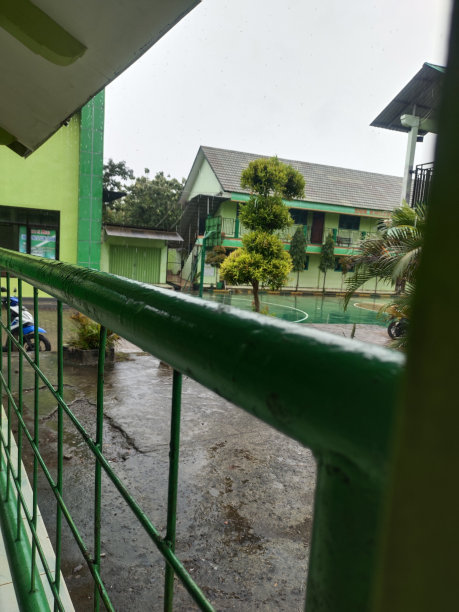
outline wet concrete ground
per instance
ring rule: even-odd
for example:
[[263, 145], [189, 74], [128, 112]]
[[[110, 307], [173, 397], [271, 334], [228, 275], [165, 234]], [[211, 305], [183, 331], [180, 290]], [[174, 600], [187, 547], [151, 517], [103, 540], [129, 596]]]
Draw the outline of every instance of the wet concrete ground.
[[[315, 481], [315, 463], [311, 452], [186, 377], [183, 384], [181, 443], [177, 521], [177, 554], [217, 610], [303, 610]], [[135, 347], [123, 342], [124, 359], [106, 367], [105, 382], [104, 450], [113, 467], [163, 536], [166, 523], [168, 455], [172, 372], [151, 356], [136, 353]], [[111, 482], [103, 477], [102, 542], [102, 574], [116, 610], [162, 610], [164, 563]], [[94, 461], [81, 438], [66, 417], [64, 457], [64, 498], [79, 529], [92, 549]], [[92, 436], [95, 430], [95, 368], [86, 366], [65, 366], [65, 400]], [[92, 610], [92, 581], [69, 531], [64, 529], [63, 571], [77, 611]], [[57, 419], [55, 402], [43, 388], [40, 398], [40, 447], [55, 476]], [[39, 504], [51, 535], [55, 533], [55, 503], [45, 479], [41, 476]], [[197, 609], [183, 587], [176, 582], [176, 610]], [[56, 379], [56, 358], [54, 353], [41, 353], [41, 365], [52, 381]], [[360, 330], [365, 339], [385, 343], [388, 338], [384, 328], [364, 326], [372, 329]], [[33, 393], [28, 391], [24, 397], [26, 420], [31, 425]], [[349, 336], [351, 326], [334, 326], [333, 332]], [[27, 373], [24, 387], [33, 389], [32, 375]], [[31, 468], [30, 453], [25, 463]]]
[[[177, 533], [177, 554], [216, 608], [220, 610], [301, 610], [303, 605], [316, 466], [310, 452], [205, 389], [186, 377], [183, 388], [181, 461], [180, 465]], [[105, 452], [115, 469], [162, 534], [165, 530], [166, 516], [171, 371], [150, 356], [131, 354], [128, 359], [107, 367], [105, 391]], [[103, 523], [103, 575], [116, 610], [162, 610], [164, 563], [135, 521], [131, 512], [108, 479], [104, 478]], [[80, 530], [92, 545], [93, 469], [91, 455], [66, 418], [65, 429], [65, 449], [64, 497]], [[65, 369], [65, 394], [71, 408], [90, 433], [94, 433], [95, 409], [95, 368], [71, 366]], [[77, 610], [86, 611], [92, 606], [91, 581], [69, 533], [65, 530], [63, 571]], [[40, 434], [42, 452], [55, 475], [56, 429], [55, 402], [42, 390]], [[40, 482], [40, 505], [50, 533], [54, 534], [55, 504], [43, 477]], [[197, 609], [182, 587], [176, 584], [176, 610]], [[54, 353], [42, 354], [42, 366], [53, 380], [56, 363]], [[24, 402], [31, 414], [32, 393], [27, 393]], [[26, 388], [32, 388], [32, 380], [26, 380]]]

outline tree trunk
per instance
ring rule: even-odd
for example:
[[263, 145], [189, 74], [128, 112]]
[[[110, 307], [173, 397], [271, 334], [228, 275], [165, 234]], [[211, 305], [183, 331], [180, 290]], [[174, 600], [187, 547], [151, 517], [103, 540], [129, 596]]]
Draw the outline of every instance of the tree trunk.
[[258, 291], [259, 289], [259, 283], [258, 281], [254, 281], [252, 282], [253, 292], [253, 301], [254, 307], [256, 312], [260, 312], [260, 304]]
[[326, 275], [326, 271], [324, 271], [323, 286], [323, 293], [325, 293], [325, 285]]
[[297, 271], [297, 276], [296, 291], [298, 291], [299, 282], [299, 278], [300, 270]]

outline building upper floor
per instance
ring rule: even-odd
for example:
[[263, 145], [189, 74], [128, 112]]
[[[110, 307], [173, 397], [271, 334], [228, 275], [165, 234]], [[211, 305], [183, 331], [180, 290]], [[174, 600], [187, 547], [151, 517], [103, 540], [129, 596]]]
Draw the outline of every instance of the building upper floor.
[[[286, 242], [290, 241], [298, 225], [303, 225], [311, 250], [319, 249], [329, 232], [334, 236], [337, 249], [348, 249], [357, 245], [361, 239], [376, 231], [378, 221], [389, 217], [392, 210], [400, 204], [401, 177], [387, 175], [293, 160], [280, 159], [302, 173], [306, 183], [304, 199], [285, 201], [295, 224], [281, 233], [281, 238]], [[198, 238], [203, 235], [207, 218], [211, 216], [219, 219], [217, 224], [223, 246], [238, 247], [245, 229], [239, 218], [240, 207], [250, 198], [249, 192], [240, 186], [241, 174], [251, 161], [267, 156], [202, 146], [201, 145], [187, 180], [180, 200], [183, 210], [179, 233], [184, 239], [186, 248], [190, 249]]]

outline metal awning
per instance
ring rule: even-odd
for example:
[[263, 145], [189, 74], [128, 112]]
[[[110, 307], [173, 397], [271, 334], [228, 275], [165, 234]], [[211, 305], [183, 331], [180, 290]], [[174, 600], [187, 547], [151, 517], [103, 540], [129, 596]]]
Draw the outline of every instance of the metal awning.
[[[431, 119], [435, 122], [439, 106], [441, 91], [444, 78], [445, 68], [434, 64], [424, 63], [421, 69], [400, 92], [372, 122], [371, 126], [405, 132], [410, 132], [410, 127], [403, 126], [400, 120], [401, 115], [415, 115], [423, 119]], [[420, 128], [418, 132], [422, 137], [428, 131]]]
[[106, 225], [104, 228], [105, 234], [109, 236], [129, 238], [138, 238], [156, 240], [160, 240], [172, 242], [183, 242], [183, 238], [176, 232], [167, 231], [143, 228], [120, 226]]
[[33, 0], [0, 1], [0, 78], [2, 93], [0, 97], [0, 143], [8, 146], [22, 156], [27, 156], [54, 133], [63, 123], [146, 51], [201, 0], [116, 0]]
[[116, 200], [126, 196], [127, 194], [126, 192], [122, 192], [111, 190], [103, 189], [103, 202], [105, 203], [109, 203]]

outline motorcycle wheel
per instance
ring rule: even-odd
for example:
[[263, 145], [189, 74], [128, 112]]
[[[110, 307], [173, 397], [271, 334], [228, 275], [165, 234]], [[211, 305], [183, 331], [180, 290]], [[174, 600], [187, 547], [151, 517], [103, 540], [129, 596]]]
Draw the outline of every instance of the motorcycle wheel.
[[[33, 333], [24, 336], [24, 348], [28, 351], [35, 351], [35, 337]], [[39, 343], [39, 351], [51, 351], [51, 345], [48, 339], [44, 335], [40, 334], [38, 335]]]
[[396, 339], [400, 334], [398, 329], [399, 325], [399, 321], [395, 320], [390, 323], [388, 327], [388, 334], [391, 339]]

